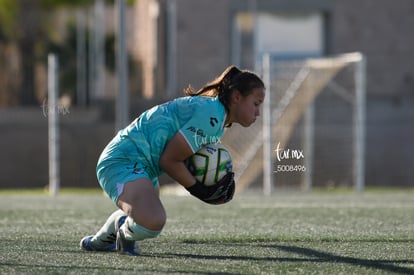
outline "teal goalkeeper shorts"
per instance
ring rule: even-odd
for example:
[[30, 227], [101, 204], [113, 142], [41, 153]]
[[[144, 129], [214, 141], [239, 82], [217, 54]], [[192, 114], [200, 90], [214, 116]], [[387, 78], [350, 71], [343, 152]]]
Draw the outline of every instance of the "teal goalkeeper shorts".
[[158, 176], [152, 176], [144, 158], [140, 158], [140, 156], [135, 154], [131, 155], [130, 152], [134, 152], [131, 147], [133, 144], [117, 135], [113, 139], [105, 148], [100, 157], [96, 169], [98, 181], [102, 188], [115, 204], [117, 204], [119, 197], [122, 193], [126, 183], [143, 178], [149, 179], [153, 184], [154, 188], [158, 188], [159, 186]]

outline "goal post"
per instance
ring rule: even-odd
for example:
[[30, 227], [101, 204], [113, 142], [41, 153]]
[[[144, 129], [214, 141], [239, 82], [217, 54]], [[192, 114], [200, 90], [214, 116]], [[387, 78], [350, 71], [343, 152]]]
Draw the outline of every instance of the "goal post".
[[58, 99], [58, 59], [56, 54], [48, 54], [48, 99], [47, 104], [43, 106], [44, 110], [44, 114], [48, 116], [48, 131], [49, 165], [49, 192], [51, 196], [55, 196], [59, 193], [60, 185], [60, 176], [59, 139], [59, 122]]
[[[271, 117], [272, 113], [271, 106], [271, 93], [267, 93], [264, 100], [263, 105], [263, 169], [264, 174], [263, 185], [263, 191], [265, 195], [269, 195], [272, 193], [273, 185], [273, 165], [272, 142], [272, 129]], [[263, 57], [263, 79], [265, 86], [269, 92], [271, 91], [270, 70], [270, 55], [266, 53]]]
[[[364, 190], [365, 110], [365, 57], [359, 52], [323, 58], [313, 58], [302, 60], [280, 61], [268, 54], [263, 55], [262, 64], [262, 76], [267, 88], [262, 117], [250, 128], [235, 128], [226, 132], [223, 139], [232, 155], [239, 191], [254, 184], [261, 185], [265, 194], [269, 194], [280, 186], [295, 187], [309, 191], [315, 184], [319, 186], [335, 186], [352, 185], [358, 193]], [[285, 154], [284, 159], [277, 154]]]
[[363, 192], [365, 187], [365, 132], [366, 132], [365, 128], [366, 120], [365, 116], [366, 112], [366, 59], [364, 55], [360, 54], [357, 63], [357, 68], [355, 71], [355, 75], [356, 91], [354, 105], [354, 175], [355, 187], [357, 192]]

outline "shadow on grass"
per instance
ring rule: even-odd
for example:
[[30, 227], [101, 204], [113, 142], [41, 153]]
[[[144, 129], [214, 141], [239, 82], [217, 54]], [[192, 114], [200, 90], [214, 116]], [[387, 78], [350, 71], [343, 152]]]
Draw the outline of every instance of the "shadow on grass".
[[414, 269], [396, 266], [395, 264], [402, 263], [414, 263], [414, 261], [406, 260], [369, 260], [350, 257], [339, 256], [327, 253], [315, 251], [315, 250], [297, 247], [285, 246], [276, 246], [274, 247], [287, 252], [299, 254], [313, 258], [274, 257], [258, 257], [250, 256], [206, 255], [198, 255], [187, 253], [173, 253], [159, 254], [151, 255], [161, 258], [172, 258], [181, 257], [191, 259], [214, 260], [223, 260], [246, 261], [254, 261], [258, 262], [263, 261], [279, 262], [316, 263], [344, 263], [359, 266], [363, 266], [371, 268], [380, 269], [385, 271], [406, 274], [414, 274]]
[[[414, 264], [414, 259], [388, 260], [384, 260], [378, 259], [374, 260], [357, 258], [356, 257], [342, 256], [320, 251], [313, 249], [297, 246], [257, 244], [252, 245], [267, 248], [276, 249], [282, 251], [303, 256], [303, 258], [295, 257], [264, 257], [248, 256], [226, 255], [204, 255], [188, 253], [163, 253], [150, 255], [162, 258], [181, 258], [209, 260], [230, 260], [237, 261], [276, 262], [307, 263], [340, 263], [380, 270], [387, 272], [390, 272], [402, 274], [414, 274], [414, 269], [411, 268], [398, 266], [398, 264]], [[228, 243], [228, 245], [244, 246], [246, 243], [236, 243], [232, 244]], [[200, 244], [205, 242], [196, 242]], [[191, 243], [188, 240], [187, 243]]]
[[352, 265], [378, 269], [385, 271], [390, 272], [405, 274], [414, 274], [414, 269], [394, 265], [400, 263], [408, 263], [413, 264], [414, 262], [413, 260], [376, 260], [362, 259], [353, 257], [343, 256], [336, 255], [331, 253], [323, 252], [312, 249], [295, 246], [275, 245], [268, 246], [264, 244], [264, 247], [269, 247], [281, 250], [286, 252], [293, 253], [301, 255], [308, 257], [312, 257], [312, 259], [305, 259], [303, 260], [310, 261], [341, 263], [350, 264]]

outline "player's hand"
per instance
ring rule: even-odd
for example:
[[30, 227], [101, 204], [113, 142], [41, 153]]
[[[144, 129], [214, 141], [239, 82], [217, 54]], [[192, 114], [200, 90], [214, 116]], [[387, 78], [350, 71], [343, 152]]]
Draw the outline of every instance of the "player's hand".
[[198, 181], [193, 185], [186, 189], [194, 196], [207, 203], [212, 204], [222, 204], [230, 201], [233, 197], [235, 190], [234, 173], [230, 172], [223, 177], [218, 183], [212, 186], [206, 186], [199, 182]]
[[233, 198], [235, 191], [235, 187], [234, 174], [235, 173], [231, 172], [227, 174], [216, 184], [224, 186], [220, 195], [221, 196], [219, 196], [215, 198], [211, 198], [205, 201], [206, 202], [210, 204], [223, 204], [228, 202]]

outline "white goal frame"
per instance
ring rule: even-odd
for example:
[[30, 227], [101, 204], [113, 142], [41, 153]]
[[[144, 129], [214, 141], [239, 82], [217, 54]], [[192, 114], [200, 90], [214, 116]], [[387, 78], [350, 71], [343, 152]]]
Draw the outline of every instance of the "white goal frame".
[[[354, 75], [355, 89], [355, 95], [351, 96], [343, 90], [345, 88], [331, 84], [330, 88], [334, 90], [337, 94], [341, 95], [351, 103], [353, 107], [353, 186], [357, 192], [363, 192], [365, 187], [365, 132], [366, 94], [366, 58], [362, 53], [356, 52], [333, 57], [336, 62], [355, 63], [356, 67]], [[268, 91], [263, 104], [263, 127], [262, 131], [263, 137], [263, 170], [264, 174], [263, 187], [263, 191], [265, 195], [270, 195], [273, 189], [274, 157], [272, 145], [272, 125], [278, 120], [296, 91], [305, 80], [308, 70], [307, 64], [311, 64], [317, 62], [329, 62], [329, 58], [308, 59], [305, 65], [297, 74], [275, 109], [271, 111], [271, 97], [272, 93], [270, 65], [270, 54], [263, 54], [262, 68], [263, 78]], [[305, 138], [306, 168], [304, 189], [308, 191], [312, 188], [313, 136], [313, 103], [305, 110]]]

